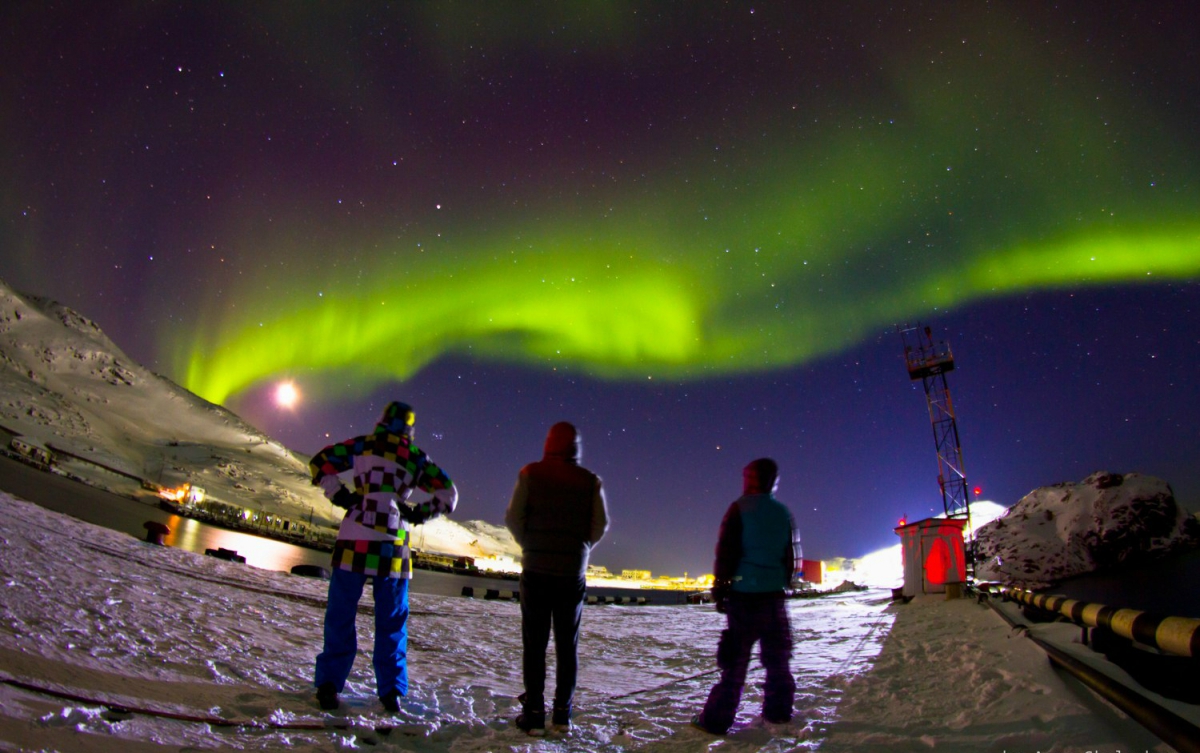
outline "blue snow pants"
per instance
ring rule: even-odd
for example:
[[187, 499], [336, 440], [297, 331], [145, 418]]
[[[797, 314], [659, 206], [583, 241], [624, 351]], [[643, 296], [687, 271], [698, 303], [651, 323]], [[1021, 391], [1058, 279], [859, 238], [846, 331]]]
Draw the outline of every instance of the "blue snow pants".
[[796, 686], [790, 667], [793, 644], [785, 600], [780, 594], [739, 594], [735, 592], [729, 597], [726, 615], [729, 624], [718, 641], [717, 660], [721, 673], [719, 681], [711, 690], [701, 715], [701, 723], [710, 732], [724, 734], [733, 723], [740, 701], [754, 644], [760, 642], [760, 659], [766, 671], [763, 706], [763, 718], [770, 722], [781, 723], [791, 720]]
[[331, 683], [341, 692], [350, 673], [357, 650], [356, 616], [357, 606], [368, 578], [372, 579], [375, 608], [375, 638], [372, 658], [377, 685], [377, 694], [381, 697], [393, 692], [403, 696], [408, 692], [407, 662], [407, 621], [409, 613], [408, 579], [369, 576], [334, 567], [330, 581], [324, 625], [324, 649], [316, 659], [315, 686]]
[[555, 641], [556, 675], [554, 707], [570, 711], [577, 680], [577, 649], [586, 585], [584, 576], [562, 576], [537, 573], [523, 573], [520, 582], [523, 652], [523, 677], [525, 689], [524, 709], [537, 712], [545, 709], [546, 655], [552, 627]]

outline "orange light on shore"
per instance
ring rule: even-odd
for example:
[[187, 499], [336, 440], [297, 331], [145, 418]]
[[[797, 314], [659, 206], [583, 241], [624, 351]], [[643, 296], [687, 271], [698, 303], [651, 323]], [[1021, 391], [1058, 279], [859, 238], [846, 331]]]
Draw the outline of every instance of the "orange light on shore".
[[174, 489], [165, 488], [158, 490], [158, 495], [165, 500], [176, 502], [181, 502], [187, 495], [191, 485], [185, 483], [181, 486]]
[[178, 503], [190, 502], [195, 503], [204, 500], [204, 490], [198, 487], [194, 487], [189, 483], [185, 483], [180, 486], [175, 488], [163, 488], [158, 490], [158, 494], [162, 499]]

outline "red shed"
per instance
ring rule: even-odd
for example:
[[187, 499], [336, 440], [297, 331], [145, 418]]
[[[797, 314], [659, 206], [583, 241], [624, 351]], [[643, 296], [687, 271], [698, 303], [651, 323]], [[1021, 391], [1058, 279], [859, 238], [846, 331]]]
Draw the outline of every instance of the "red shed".
[[966, 573], [963, 531], [966, 522], [965, 518], [932, 518], [900, 526], [893, 530], [901, 537], [904, 569], [904, 596], [911, 596], [924, 593], [945, 593], [947, 584], [958, 584], [965, 581]]
[[802, 580], [814, 584], [823, 584], [825, 576], [825, 566], [824, 561], [803, 559], [802, 562]]

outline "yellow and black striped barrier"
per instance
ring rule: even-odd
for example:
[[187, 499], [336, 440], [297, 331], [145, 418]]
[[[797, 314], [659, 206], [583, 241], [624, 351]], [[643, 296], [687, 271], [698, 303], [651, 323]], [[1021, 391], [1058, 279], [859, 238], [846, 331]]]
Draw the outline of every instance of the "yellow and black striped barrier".
[[1082, 626], [1103, 628], [1123, 637], [1173, 655], [1187, 657], [1200, 657], [1200, 619], [1158, 615], [1138, 610], [1112, 607], [1100, 604], [1083, 602], [1060, 595], [1037, 594], [1023, 589], [1005, 586], [993, 586], [997, 591], [1009, 599], [1061, 615]]

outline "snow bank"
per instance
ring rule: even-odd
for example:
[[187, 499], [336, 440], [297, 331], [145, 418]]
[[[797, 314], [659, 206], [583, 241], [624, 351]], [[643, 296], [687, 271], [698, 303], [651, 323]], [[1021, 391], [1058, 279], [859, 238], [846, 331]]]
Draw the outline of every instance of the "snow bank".
[[[1070, 677], [1052, 668], [1044, 653], [985, 606], [970, 599], [950, 600], [929, 594], [898, 608], [896, 619], [871, 670], [851, 683], [830, 732], [820, 747], [821, 753], [888, 753], [928, 750], [1024, 753], [1117, 753], [1130, 751], [1168, 753], [1173, 750], [1126, 717], [1113, 712]], [[1069, 646], [1079, 633], [1073, 625], [1037, 626], [1039, 637]], [[1097, 655], [1075, 644], [1071, 654], [1092, 654], [1088, 661], [1129, 682], [1129, 678]], [[1186, 705], [1155, 698], [1179, 713], [1187, 715]], [[1018, 618], [1016, 607], [1008, 607], [1011, 614]]]

